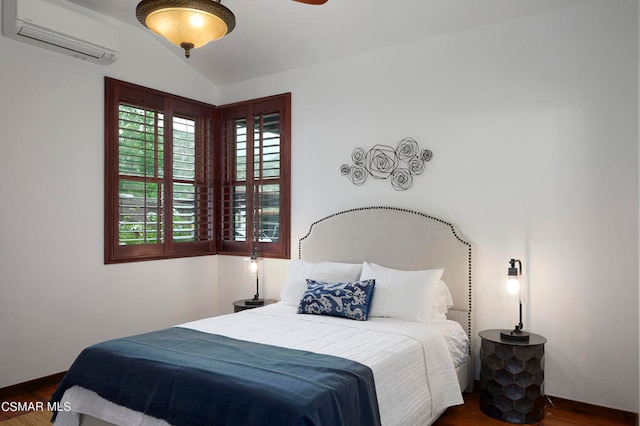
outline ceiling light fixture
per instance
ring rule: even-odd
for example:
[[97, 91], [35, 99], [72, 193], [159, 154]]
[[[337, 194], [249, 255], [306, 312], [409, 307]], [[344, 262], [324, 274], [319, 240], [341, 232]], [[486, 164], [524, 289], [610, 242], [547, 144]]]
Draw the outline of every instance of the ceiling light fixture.
[[220, 0], [143, 0], [137, 5], [136, 12], [137, 19], [146, 27], [154, 32], [167, 38], [171, 43], [184, 49], [186, 58], [189, 58], [191, 49], [197, 48], [222, 37], [231, 32], [235, 27], [235, 17], [231, 10], [220, 4]]

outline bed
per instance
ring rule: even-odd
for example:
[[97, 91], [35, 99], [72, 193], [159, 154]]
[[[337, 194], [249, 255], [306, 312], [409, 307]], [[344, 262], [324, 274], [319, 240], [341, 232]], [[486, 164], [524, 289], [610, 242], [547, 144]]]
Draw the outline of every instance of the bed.
[[[88, 348], [79, 356], [51, 400], [72, 410], [57, 412], [54, 424], [61, 425], [272, 424], [334, 424], [431, 425], [448, 407], [464, 403], [460, 392], [473, 389], [472, 357], [473, 349], [472, 246], [452, 223], [419, 212], [389, 207], [365, 207], [335, 213], [312, 223], [307, 234], [299, 240], [298, 258], [290, 262], [280, 301], [272, 305], [183, 324], [167, 329], [107, 342]], [[176, 362], [173, 355], [189, 357], [184, 366]], [[350, 297], [332, 297], [339, 291]]]

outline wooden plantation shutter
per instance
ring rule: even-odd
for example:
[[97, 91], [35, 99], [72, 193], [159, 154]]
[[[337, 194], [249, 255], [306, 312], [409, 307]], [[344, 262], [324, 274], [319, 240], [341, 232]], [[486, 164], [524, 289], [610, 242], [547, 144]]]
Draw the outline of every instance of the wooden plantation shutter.
[[256, 240], [259, 256], [289, 258], [290, 252], [290, 93], [219, 107], [218, 114], [220, 134], [220, 199], [218, 205], [219, 234], [218, 253], [248, 255]]
[[105, 263], [207, 254], [215, 252], [213, 224], [214, 198], [212, 122], [214, 107], [161, 92], [106, 78], [105, 86]]
[[228, 105], [220, 108], [166, 93], [105, 77], [105, 263], [125, 262], [220, 253], [248, 256], [256, 239], [260, 256], [287, 258], [290, 254], [290, 93]]
[[118, 221], [118, 244], [123, 245], [155, 244], [164, 242], [163, 214], [164, 210], [164, 188], [163, 184], [164, 158], [163, 125], [164, 113], [151, 105], [138, 106], [121, 103], [118, 106], [118, 128], [119, 132], [118, 157], [118, 208], [120, 217]]

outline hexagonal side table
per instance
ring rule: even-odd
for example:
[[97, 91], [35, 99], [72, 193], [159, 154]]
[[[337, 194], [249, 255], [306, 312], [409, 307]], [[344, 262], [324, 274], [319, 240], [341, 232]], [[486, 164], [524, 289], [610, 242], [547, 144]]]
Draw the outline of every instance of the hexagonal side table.
[[503, 340], [500, 336], [501, 330], [486, 330], [479, 333], [481, 339], [480, 358], [481, 363], [480, 378], [480, 407], [483, 412], [493, 418], [510, 423], [523, 424], [535, 423], [542, 420], [544, 407], [544, 399], [541, 390], [544, 380], [544, 345], [547, 339], [531, 332], [529, 341], [524, 342]]

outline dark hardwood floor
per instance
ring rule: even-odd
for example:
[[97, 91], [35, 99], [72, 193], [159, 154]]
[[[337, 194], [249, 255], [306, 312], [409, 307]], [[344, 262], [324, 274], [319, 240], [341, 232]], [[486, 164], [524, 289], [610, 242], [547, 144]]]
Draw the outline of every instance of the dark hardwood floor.
[[[581, 404], [573, 403], [569, 401], [556, 399], [550, 397], [555, 408], [550, 405], [545, 408], [545, 414], [543, 420], [535, 425], [548, 426], [618, 426], [627, 425], [636, 426], [638, 420], [632, 414]], [[463, 406], [451, 407], [435, 422], [433, 426], [504, 426], [510, 424], [492, 418], [486, 415], [480, 410], [478, 385], [472, 394], [464, 394], [465, 403]]]
[[[45, 408], [48, 400], [50, 400], [51, 396], [57, 387], [57, 384], [54, 384], [41, 387], [31, 391], [26, 391], [13, 395], [4, 397], [0, 399], [0, 404], [5, 401], [12, 402], [33, 402], [35, 403], [40, 402], [44, 403]], [[4, 410], [0, 409], [0, 422], [17, 417], [26, 413], [19, 411]]]
[[[637, 419], [632, 415], [611, 410], [577, 404], [561, 400], [555, 402], [552, 397], [555, 407], [548, 406], [545, 411], [545, 418], [537, 425], [548, 426], [611, 426], [636, 425]], [[473, 393], [464, 395], [465, 405], [449, 408], [434, 424], [434, 426], [504, 426], [509, 424], [490, 418], [479, 410], [479, 393], [476, 389]], [[43, 386], [31, 391], [23, 391], [17, 394], [9, 396], [5, 395], [2, 401], [37, 402], [47, 402], [56, 388], [56, 384]], [[0, 422], [22, 415], [24, 412], [8, 412], [0, 410]]]

